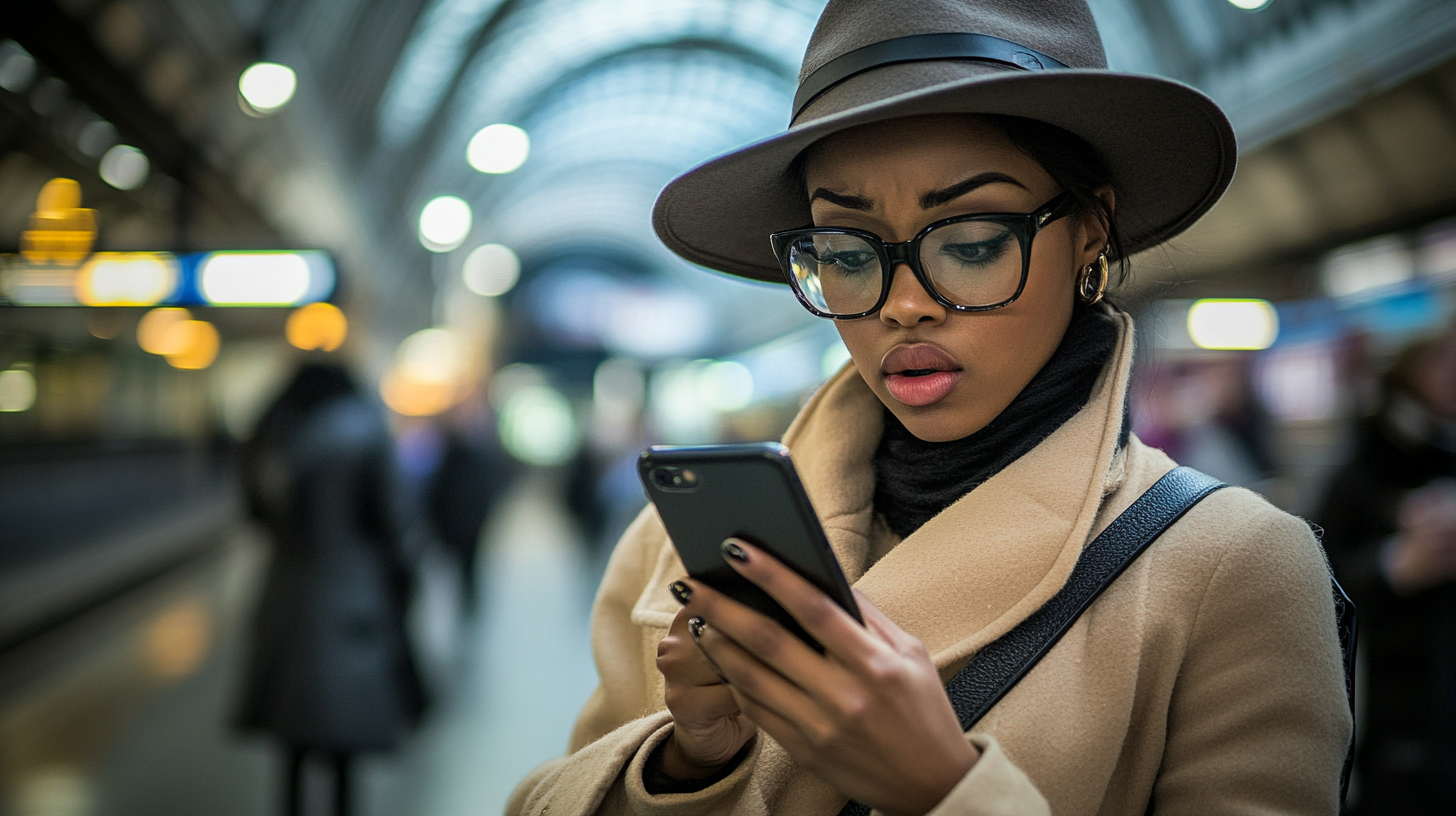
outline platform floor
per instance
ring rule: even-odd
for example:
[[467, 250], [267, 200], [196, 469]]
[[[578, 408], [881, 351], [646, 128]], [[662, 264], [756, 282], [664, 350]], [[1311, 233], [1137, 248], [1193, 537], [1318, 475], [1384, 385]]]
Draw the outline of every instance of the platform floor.
[[[276, 787], [282, 763], [267, 740], [237, 735], [227, 727], [242, 657], [242, 636], [266, 555], [255, 531], [239, 528], [217, 550], [0, 660], [0, 815], [9, 816], [271, 816], [279, 811]], [[538, 763], [563, 752], [573, 719], [596, 682], [588, 644], [588, 617], [598, 569], [576, 535], [549, 479], [541, 475], [523, 480], [502, 504], [483, 534], [481, 607], [473, 621], [460, 619], [454, 577], [442, 556], [427, 559], [413, 625], [438, 699], [420, 729], [397, 754], [362, 759], [356, 816], [478, 816], [499, 814], [515, 782]], [[325, 777], [311, 778], [311, 814], [327, 814]]]

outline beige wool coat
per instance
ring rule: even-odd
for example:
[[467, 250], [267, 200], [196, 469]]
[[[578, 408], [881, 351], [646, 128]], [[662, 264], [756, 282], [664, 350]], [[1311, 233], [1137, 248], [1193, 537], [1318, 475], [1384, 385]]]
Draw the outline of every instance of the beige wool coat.
[[[1038, 665], [967, 734], [983, 756], [933, 812], [934, 816], [1013, 815], [1142, 816], [1151, 802], [1156, 814], [1336, 814], [1340, 767], [1351, 735], [1327, 564], [1307, 525], [1246, 490], [1228, 487], [1209, 496], [1174, 525], [1101, 596]], [[1038, 446], [898, 543], [873, 510], [873, 456], [882, 428], [882, 405], [852, 366], [840, 371], [808, 402], [784, 438], [846, 575], [875, 605], [924, 644], [946, 680], [979, 649], [1008, 631], [1059, 591], [1085, 544], [1175, 464], [1134, 437], [1118, 447], [1132, 357], [1131, 320], [1114, 312], [1122, 326], [1120, 340], [1086, 407]], [[601, 684], [581, 711], [566, 756], [540, 766], [519, 784], [507, 807], [508, 816], [637, 815], [834, 816], [846, 799], [795, 763], [782, 747], [760, 732], [748, 757], [728, 778], [699, 793], [648, 796], [641, 781], [645, 758], [672, 732], [654, 652], [678, 609], [667, 585], [685, 572], [650, 506], [625, 533], [611, 560], [594, 606], [593, 643]]]

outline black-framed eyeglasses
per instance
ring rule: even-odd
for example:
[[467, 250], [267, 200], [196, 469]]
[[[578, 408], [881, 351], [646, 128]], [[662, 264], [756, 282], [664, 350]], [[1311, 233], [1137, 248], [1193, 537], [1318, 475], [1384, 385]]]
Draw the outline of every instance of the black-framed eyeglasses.
[[1008, 306], [1020, 296], [1026, 284], [1033, 239], [1044, 227], [1074, 211], [1074, 199], [1065, 191], [1030, 213], [986, 213], [953, 217], [929, 224], [908, 242], [888, 243], [870, 232], [847, 228], [804, 228], [772, 234], [770, 240], [783, 270], [798, 299], [811, 313], [824, 318], [853, 319], [876, 314], [887, 300], [895, 268], [904, 262], [929, 294], [941, 305], [959, 312], [977, 312]]

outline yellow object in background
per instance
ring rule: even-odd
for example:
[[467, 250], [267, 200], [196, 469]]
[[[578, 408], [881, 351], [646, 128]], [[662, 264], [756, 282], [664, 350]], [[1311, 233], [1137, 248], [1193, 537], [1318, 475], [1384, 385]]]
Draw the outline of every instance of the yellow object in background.
[[177, 324], [191, 319], [191, 314], [185, 308], [171, 307], [152, 309], [138, 322], [137, 335], [138, 343], [143, 350], [153, 354], [166, 355], [182, 352], [184, 348], [177, 344], [186, 341], [181, 335], [173, 335], [172, 330]]
[[187, 320], [176, 324], [170, 331], [181, 350], [166, 356], [167, 361], [175, 368], [187, 370], [198, 370], [207, 368], [214, 362], [220, 349], [220, 339], [219, 334], [213, 324], [200, 320]]
[[86, 261], [77, 274], [75, 283], [76, 297], [81, 304], [91, 306], [151, 306], [171, 296], [176, 289], [180, 272], [176, 258], [169, 253], [151, 252], [97, 252]]
[[296, 310], [289, 316], [285, 330], [288, 342], [295, 347], [307, 351], [317, 350], [331, 352], [339, 348], [347, 336], [348, 326], [347, 318], [339, 308], [327, 302], [320, 302], [304, 306]]
[[137, 332], [138, 342], [142, 349], [150, 353], [164, 356], [174, 368], [189, 370], [205, 369], [213, 363], [220, 349], [220, 337], [215, 327], [207, 321], [193, 319], [187, 309], [173, 307], [164, 307], [150, 310], [139, 322]]
[[50, 263], [60, 265], [73, 265], [81, 262], [90, 252], [96, 237], [96, 215], [94, 210], [81, 207], [81, 186], [73, 179], [57, 178], [47, 183], [42, 189], [37, 199], [37, 209], [30, 219], [29, 226], [21, 235], [21, 250], [30, 263]]

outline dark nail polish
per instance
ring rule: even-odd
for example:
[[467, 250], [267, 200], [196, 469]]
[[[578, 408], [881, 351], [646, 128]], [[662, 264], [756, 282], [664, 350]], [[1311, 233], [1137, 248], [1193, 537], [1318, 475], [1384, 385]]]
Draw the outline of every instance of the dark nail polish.
[[692, 638], [697, 639], [701, 637], [703, 631], [706, 626], [706, 621], [700, 617], [693, 617], [688, 620], [687, 625]]
[[691, 601], [692, 595], [692, 589], [682, 581], [674, 581], [669, 586], [670, 592], [678, 602], [685, 605]]
[[732, 540], [730, 539], [724, 541], [721, 546], [723, 552], [726, 557], [745, 563], [748, 561], [748, 555], [746, 551]]

